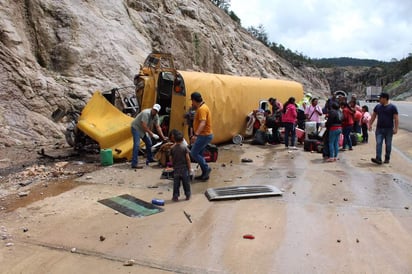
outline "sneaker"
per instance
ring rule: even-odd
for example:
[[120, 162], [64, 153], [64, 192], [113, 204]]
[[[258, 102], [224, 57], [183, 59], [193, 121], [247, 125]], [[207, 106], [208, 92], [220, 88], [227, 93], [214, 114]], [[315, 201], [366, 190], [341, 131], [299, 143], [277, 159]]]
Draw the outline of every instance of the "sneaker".
[[384, 162], [385, 164], [389, 164], [391, 162], [389, 160], [385, 160]]
[[209, 166], [208, 169], [204, 175], [202, 176], [201, 180], [205, 181], [209, 179], [209, 176], [212, 170]]
[[376, 164], [381, 165], [382, 163], [383, 162], [379, 159], [375, 158], [371, 158], [371, 161]]
[[290, 147], [291, 150], [295, 150], [299, 149], [295, 146]]

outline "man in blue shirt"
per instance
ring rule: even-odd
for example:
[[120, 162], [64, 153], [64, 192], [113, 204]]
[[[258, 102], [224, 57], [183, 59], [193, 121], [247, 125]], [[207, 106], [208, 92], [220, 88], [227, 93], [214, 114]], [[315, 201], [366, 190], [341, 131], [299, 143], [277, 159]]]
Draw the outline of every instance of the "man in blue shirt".
[[381, 93], [379, 99], [379, 104], [375, 106], [369, 125], [369, 130], [371, 130], [374, 122], [377, 116], [377, 124], [375, 132], [376, 144], [376, 157], [371, 159], [372, 162], [378, 164], [382, 164], [382, 151], [383, 141], [385, 141], [385, 158], [384, 163], [389, 163], [390, 159], [392, 140], [393, 134], [396, 134], [398, 130], [399, 120], [397, 107], [389, 102], [389, 93]]

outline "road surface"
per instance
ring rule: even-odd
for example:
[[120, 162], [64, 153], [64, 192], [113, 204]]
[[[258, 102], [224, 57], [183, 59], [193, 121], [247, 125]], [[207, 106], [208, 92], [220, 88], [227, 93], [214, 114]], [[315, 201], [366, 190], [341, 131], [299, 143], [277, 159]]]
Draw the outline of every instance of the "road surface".
[[[406, 156], [412, 147], [409, 133], [401, 133], [394, 138], [395, 148], [390, 164], [378, 166], [371, 163], [369, 158], [374, 157], [374, 141], [373, 134], [369, 144], [357, 145], [353, 151], [341, 152], [336, 163], [324, 163], [320, 154], [303, 151], [301, 145], [297, 151], [288, 151], [281, 145], [276, 146], [228, 145], [220, 147], [218, 162], [212, 164], [211, 179], [206, 183], [196, 182], [192, 184], [192, 199], [188, 201], [171, 202], [172, 181], [160, 178], [161, 169], [151, 166], [134, 172], [126, 163], [116, 164], [85, 175], [78, 179], [72, 188], [62, 193], [27, 204], [13, 210], [0, 211], [0, 226], [2, 237], [0, 248], [0, 273], [412, 273], [412, 163]], [[267, 184], [276, 186], [284, 192], [281, 197], [233, 200], [209, 202], [204, 194], [206, 188], [249, 184]], [[97, 201], [123, 194], [129, 194], [146, 201], [156, 198], [166, 199], [164, 212], [140, 218], [132, 218], [117, 212]], [[250, 158], [254, 162], [242, 163], [241, 158]], [[243, 239], [244, 234], [254, 235], [254, 239]], [[123, 266], [127, 260], [133, 260], [130, 266]], [[191, 223], [184, 212], [190, 215]], [[44, 195], [49, 189], [43, 188]]]

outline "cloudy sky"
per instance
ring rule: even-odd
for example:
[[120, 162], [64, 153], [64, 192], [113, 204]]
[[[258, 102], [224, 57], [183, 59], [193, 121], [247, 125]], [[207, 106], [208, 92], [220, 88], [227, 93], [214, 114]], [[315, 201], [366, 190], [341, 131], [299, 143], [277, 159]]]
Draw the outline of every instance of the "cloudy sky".
[[408, 56], [412, 51], [412, 0], [288, 0], [284, 1], [278, 0], [230, 0], [230, 8], [240, 19], [243, 27], [263, 25], [270, 42], [274, 42], [311, 58], [334, 57], [347, 57], [373, 59], [388, 61], [395, 58], [399, 60]]

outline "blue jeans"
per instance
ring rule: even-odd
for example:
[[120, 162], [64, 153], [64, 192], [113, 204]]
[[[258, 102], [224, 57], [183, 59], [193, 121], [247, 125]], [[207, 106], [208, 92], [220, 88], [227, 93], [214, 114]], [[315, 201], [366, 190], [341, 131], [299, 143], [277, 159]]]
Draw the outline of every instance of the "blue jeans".
[[190, 177], [189, 170], [186, 168], [182, 168], [180, 169], [176, 169], [174, 170], [173, 187], [173, 198], [178, 198], [180, 195], [180, 183], [182, 183], [184, 192], [186, 197], [190, 197], [191, 196], [190, 183]]
[[295, 125], [294, 123], [285, 122], [284, 124], [285, 132], [285, 146], [288, 147], [289, 141], [289, 134], [291, 137], [291, 146], [294, 147], [295, 145], [295, 140], [296, 136]]
[[385, 160], [390, 160], [391, 148], [392, 144], [393, 130], [392, 128], [376, 128], [375, 134], [376, 140], [376, 159], [381, 160], [382, 160], [382, 151], [383, 141], [385, 141]]
[[[131, 129], [133, 137], [133, 148], [131, 166], [133, 167], [137, 166], [138, 162], [138, 158], [140, 143], [140, 136], [139, 131], [132, 127]], [[153, 159], [151, 148], [152, 148], [152, 143], [150, 138], [145, 134], [142, 138], [146, 146], [146, 150], [147, 160], [152, 161]]]
[[353, 126], [345, 126], [347, 127], [343, 127], [342, 132], [344, 137], [343, 146], [344, 150], [347, 146], [350, 149], [352, 149], [352, 142], [350, 136], [351, 131], [352, 133]]
[[339, 150], [339, 138], [342, 131], [341, 129], [337, 129], [335, 130], [329, 131], [329, 157], [332, 158], [337, 158]]
[[191, 153], [192, 158], [199, 164], [202, 171], [202, 174], [205, 174], [208, 170], [209, 168], [203, 156], [203, 153], [207, 145], [211, 142], [213, 138], [213, 134], [209, 135], [198, 135], [194, 144], [192, 145], [190, 155]]

